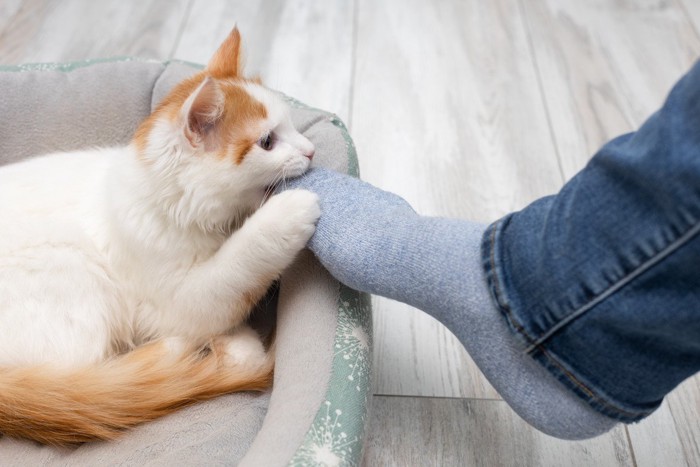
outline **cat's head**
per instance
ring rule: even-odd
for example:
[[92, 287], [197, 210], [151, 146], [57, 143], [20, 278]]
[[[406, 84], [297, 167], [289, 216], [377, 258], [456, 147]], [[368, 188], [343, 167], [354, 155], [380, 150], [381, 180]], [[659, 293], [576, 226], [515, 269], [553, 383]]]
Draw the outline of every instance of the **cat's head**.
[[[293, 127], [287, 104], [280, 95], [264, 87], [258, 79], [247, 79], [241, 73], [241, 40], [239, 30], [235, 27], [212, 57], [204, 70], [176, 86], [137, 130], [132, 145], [139, 159], [161, 183], [170, 185], [167, 191], [173, 195], [169, 202], [178, 204], [168, 209], [182, 211], [182, 216], [211, 216], [206, 222], [217, 223], [224, 214], [212, 212], [232, 209], [242, 211], [255, 209], [262, 203], [269, 187], [286, 178], [300, 175], [309, 168], [314, 152], [314, 145]], [[201, 205], [200, 213], [190, 211]], [[178, 193], [185, 197], [178, 200]]]

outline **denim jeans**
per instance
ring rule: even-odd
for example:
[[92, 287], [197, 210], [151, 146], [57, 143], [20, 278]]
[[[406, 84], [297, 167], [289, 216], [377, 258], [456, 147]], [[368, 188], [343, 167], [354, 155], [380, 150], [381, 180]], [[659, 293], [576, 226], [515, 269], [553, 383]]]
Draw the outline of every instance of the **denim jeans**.
[[482, 243], [483, 259], [491, 293], [513, 332], [526, 342], [528, 352], [561, 381], [600, 412], [625, 422], [636, 421], [650, 414], [673, 388], [700, 369], [700, 62], [674, 86], [664, 105], [638, 131], [617, 138], [605, 145], [579, 174], [569, 181], [557, 195], [538, 200], [521, 211], [509, 215], [488, 227]]

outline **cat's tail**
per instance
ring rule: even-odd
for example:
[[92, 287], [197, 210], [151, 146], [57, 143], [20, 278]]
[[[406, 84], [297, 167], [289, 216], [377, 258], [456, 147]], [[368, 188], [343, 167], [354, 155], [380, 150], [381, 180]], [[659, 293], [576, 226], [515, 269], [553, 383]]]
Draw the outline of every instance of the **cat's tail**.
[[105, 362], [79, 369], [60, 369], [45, 367], [0, 369], [0, 433], [14, 437], [28, 438], [45, 444], [64, 445], [96, 440], [109, 440], [117, 437], [128, 428], [160, 417], [192, 403], [236, 391], [263, 391], [271, 385], [274, 365], [274, 341], [264, 359], [253, 362], [236, 363], [229, 361], [225, 351], [216, 342], [205, 351], [189, 352], [173, 348], [172, 341], [165, 340], [152, 343]]

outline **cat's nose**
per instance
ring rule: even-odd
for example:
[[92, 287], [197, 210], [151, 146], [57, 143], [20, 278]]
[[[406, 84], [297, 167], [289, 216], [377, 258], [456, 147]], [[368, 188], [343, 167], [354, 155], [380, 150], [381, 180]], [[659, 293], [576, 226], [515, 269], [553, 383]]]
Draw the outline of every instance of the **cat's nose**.
[[304, 152], [303, 155], [309, 159], [310, 160], [312, 160], [315, 154], [315, 148], [311, 148], [311, 149]]

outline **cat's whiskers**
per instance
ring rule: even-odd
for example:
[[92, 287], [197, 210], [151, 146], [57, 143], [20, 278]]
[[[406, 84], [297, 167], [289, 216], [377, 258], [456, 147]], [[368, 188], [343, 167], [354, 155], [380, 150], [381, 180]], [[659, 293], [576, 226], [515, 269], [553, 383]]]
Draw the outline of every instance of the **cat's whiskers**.
[[284, 168], [282, 168], [275, 176], [271, 184], [267, 186], [259, 207], [260, 207], [270, 198], [277, 187], [282, 180], [284, 180], [285, 175], [284, 174]]
[[280, 172], [280, 176], [276, 186], [281, 185], [284, 191], [285, 190], [287, 189], [287, 176], [286, 169], [287, 168], [283, 167]]

